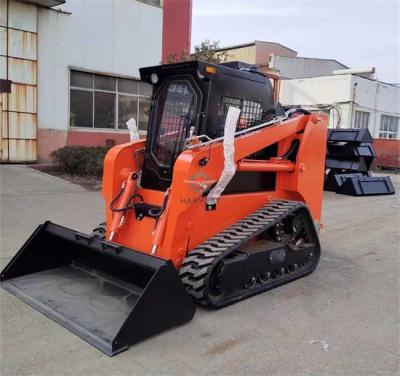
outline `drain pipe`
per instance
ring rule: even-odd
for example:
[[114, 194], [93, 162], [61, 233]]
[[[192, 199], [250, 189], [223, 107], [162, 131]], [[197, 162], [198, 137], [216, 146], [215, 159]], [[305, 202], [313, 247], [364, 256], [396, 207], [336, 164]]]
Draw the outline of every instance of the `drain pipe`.
[[358, 83], [356, 81], [353, 85], [352, 96], [351, 105], [350, 122], [348, 129], [349, 128], [353, 128], [353, 123], [354, 111], [356, 95], [356, 91]]

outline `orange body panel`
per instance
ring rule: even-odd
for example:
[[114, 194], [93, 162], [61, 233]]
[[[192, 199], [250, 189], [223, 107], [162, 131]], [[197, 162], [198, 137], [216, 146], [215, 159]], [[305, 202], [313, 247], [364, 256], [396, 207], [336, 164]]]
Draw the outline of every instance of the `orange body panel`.
[[[171, 260], [178, 269], [186, 254], [199, 244], [273, 199], [287, 199], [303, 201], [308, 205], [314, 221], [320, 222], [321, 216], [327, 127], [328, 121], [327, 116], [318, 114], [298, 116], [277, 124], [250, 132], [235, 138], [235, 161], [238, 171], [276, 171], [276, 186], [274, 191], [222, 195], [218, 201], [216, 210], [207, 211], [203, 191], [218, 180], [224, 167], [223, 144], [218, 142], [205, 146], [183, 151], [175, 162], [172, 183], [169, 189], [166, 207], [159, 220], [147, 217], [137, 221], [133, 210], [129, 210], [123, 223], [113, 237], [113, 241], [136, 250], [147, 253], [155, 252], [156, 256]], [[130, 174], [140, 170], [140, 163], [135, 156], [145, 147], [145, 140], [112, 147], [105, 159], [103, 182], [103, 194], [106, 204], [107, 240], [110, 235], [111, 224], [119, 221], [114, 218], [119, 213], [113, 213], [109, 208], [111, 201], [115, 197]], [[295, 162], [274, 158], [267, 161], [245, 160], [249, 155], [268, 146], [278, 142], [278, 155], [283, 155], [289, 148], [294, 139], [299, 139], [300, 145]], [[130, 184], [132, 192], [143, 196], [144, 202], [155, 205], [163, 205], [165, 193], [142, 188], [135, 183]], [[205, 157], [209, 160], [206, 166], [201, 167], [198, 162]], [[125, 206], [121, 197], [119, 206]]]

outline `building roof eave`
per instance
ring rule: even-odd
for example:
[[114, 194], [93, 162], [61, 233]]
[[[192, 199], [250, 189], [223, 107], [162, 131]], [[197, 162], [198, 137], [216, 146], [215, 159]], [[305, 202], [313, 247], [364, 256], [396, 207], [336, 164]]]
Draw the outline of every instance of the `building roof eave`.
[[234, 45], [218, 48], [216, 51], [220, 52], [221, 51], [231, 50], [243, 48], [247, 47], [256, 46], [257, 43], [275, 45], [280, 46], [284, 48], [297, 54], [298, 52], [280, 43], [267, 41], [255, 40], [251, 42]]
[[33, 4], [41, 7], [50, 8], [63, 4], [67, 1], [65, 0], [20, 0], [23, 2]]
[[282, 44], [277, 42], [263, 41], [260, 40], [256, 40], [255, 39], [254, 44], [260, 43], [271, 44], [280, 46], [297, 54], [298, 54], [298, 52]]

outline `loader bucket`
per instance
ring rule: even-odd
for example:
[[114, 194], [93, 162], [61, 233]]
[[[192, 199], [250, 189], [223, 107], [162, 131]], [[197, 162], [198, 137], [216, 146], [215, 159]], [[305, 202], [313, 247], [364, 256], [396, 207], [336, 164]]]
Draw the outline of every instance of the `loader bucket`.
[[131, 345], [164, 330], [191, 320], [195, 311], [194, 303], [186, 292], [172, 263], [110, 242], [101, 240], [52, 223], [47, 222], [40, 225], [6, 267], [1, 274], [1, 286], [8, 291], [21, 299], [108, 355], [112, 356], [127, 349]]

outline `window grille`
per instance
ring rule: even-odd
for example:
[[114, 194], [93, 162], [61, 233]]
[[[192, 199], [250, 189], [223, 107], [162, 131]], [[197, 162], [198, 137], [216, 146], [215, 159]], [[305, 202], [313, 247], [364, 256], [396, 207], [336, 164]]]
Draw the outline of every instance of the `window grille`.
[[353, 128], [360, 129], [368, 129], [369, 121], [369, 117], [370, 113], [365, 111], [355, 111], [355, 114]]
[[252, 127], [261, 123], [262, 119], [263, 111], [260, 102], [244, 99], [235, 98], [226, 96], [222, 96], [218, 112], [218, 116], [217, 133], [216, 137], [222, 136], [224, 131], [225, 122], [228, 110], [230, 106], [242, 109], [241, 111], [237, 126], [237, 130], [243, 130]]
[[399, 117], [394, 116], [382, 115], [381, 114], [380, 125], [379, 138], [394, 139], [398, 139], [398, 137]]
[[176, 81], [170, 82], [164, 86], [157, 102], [157, 122], [159, 125], [152, 152], [159, 163], [163, 166], [170, 166], [176, 158], [183, 148], [185, 139], [188, 135], [190, 127], [195, 125], [197, 98], [195, 93], [189, 81], [185, 80]]

